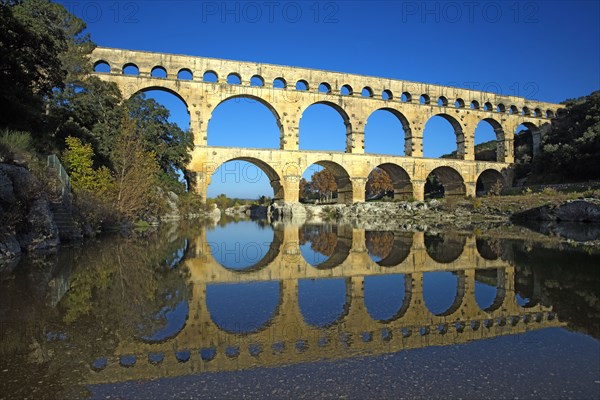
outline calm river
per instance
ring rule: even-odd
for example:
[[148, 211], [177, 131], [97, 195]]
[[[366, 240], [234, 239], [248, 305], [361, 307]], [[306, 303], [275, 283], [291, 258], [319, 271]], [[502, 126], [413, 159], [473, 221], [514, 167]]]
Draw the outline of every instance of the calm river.
[[24, 259], [14, 268], [5, 267], [0, 275], [0, 399], [123, 398], [155, 399], [174, 398], [391, 398], [585, 398], [600, 399], [600, 256], [548, 241], [447, 231], [426, 232], [374, 231], [333, 224], [292, 225], [240, 220], [210, 225], [171, 226], [152, 232], [108, 236], [90, 241], [79, 247], [65, 247], [41, 260]]

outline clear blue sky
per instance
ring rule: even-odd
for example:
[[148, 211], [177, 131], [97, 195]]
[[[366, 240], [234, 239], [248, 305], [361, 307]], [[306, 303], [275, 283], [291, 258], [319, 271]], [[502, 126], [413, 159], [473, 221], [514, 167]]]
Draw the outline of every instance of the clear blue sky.
[[[290, 65], [489, 90], [552, 102], [585, 95], [600, 88], [600, 2], [594, 1], [472, 1], [445, 2], [431, 1], [283, 1], [246, 2], [190, 1], [60, 1], [73, 13], [86, 21], [93, 40], [103, 46]], [[254, 147], [277, 147], [279, 140], [274, 117], [259, 104], [244, 100], [224, 103], [217, 108], [209, 126], [209, 144]], [[344, 150], [345, 132], [340, 116], [326, 106], [315, 105], [305, 111], [300, 128], [300, 148], [305, 149]], [[403, 133], [397, 120], [381, 110], [369, 119], [366, 130], [366, 152], [403, 154]], [[223, 192], [231, 196], [250, 197], [272, 193], [266, 180], [244, 179], [243, 173], [238, 178], [241, 184], [234, 184], [235, 174], [221, 174], [217, 171], [210, 189], [210, 196]], [[425, 156], [436, 157], [455, 149], [455, 138], [448, 124], [438, 117], [427, 124], [424, 138]], [[151, 93], [172, 111], [172, 119], [185, 129], [189, 123], [185, 109], [168, 95]], [[476, 132], [476, 143], [493, 139], [493, 131], [484, 122]], [[236, 166], [241, 171], [250, 167]]]

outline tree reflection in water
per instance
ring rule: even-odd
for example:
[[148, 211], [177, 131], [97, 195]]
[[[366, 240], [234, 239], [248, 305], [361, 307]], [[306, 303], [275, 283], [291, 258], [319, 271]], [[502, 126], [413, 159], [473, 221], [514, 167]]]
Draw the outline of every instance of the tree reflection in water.
[[337, 244], [337, 234], [333, 231], [333, 227], [330, 225], [304, 225], [300, 230], [299, 236], [300, 246], [310, 242], [310, 247], [314, 252], [319, 253], [329, 258], [333, 253]]
[[393, 247], [394, 241], [394, 233], [387, 231], [367, 231], [365, 234], [366, 242], [366, 246], [370, 256], [375, 262], [380, 261], [388, 256]]

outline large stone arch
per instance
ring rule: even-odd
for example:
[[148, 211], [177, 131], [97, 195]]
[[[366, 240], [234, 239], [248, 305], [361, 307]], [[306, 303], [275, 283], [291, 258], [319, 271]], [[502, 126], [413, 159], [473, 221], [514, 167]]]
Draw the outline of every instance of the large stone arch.
[[342, 204], [353, 204], [353, 187], [350, 175], [343, 166], [335, 162], [326, 160], [317, 160], [309, 164], [316, 164], [325, 168], [329, 169], [332, 173], [335, 179], [337, 187], [337, 203]]
[[[335, 226], [333, 231], [328, 233], [335, 233], [335, 243], [333, 246], [331, 254], [327, 259], [321, 262], [313, 264], [308, 260], [304, 260], [314, 267], [321, 270], [327, 270], [332, 269], [340, 265], [349, 257], [352, 247], [352, 232], [342, 228], [341, 226]], [[300, 231], [305, 229], [310, 226], [319, 226], [319, 224], [304, 224], [298, 228], [300, 236]], [[325, 245], [332, 245], [329, 243], [322, 243]], [[318, 237], [315, 242], [319, 243]]]
[[[316, 326], [320, 328], [327, 328], [341, 324], [349, 314], [352, 306], [352, 279], [347, 277], [347, 278], [336, 277], [336, 278], [304, 279], [300, 279], [298, 282], [298, 307], [302, 318], [305, 323], [310, 326]], [[323, 321], [319, 321], [319, 323], [314, 323], [317, 321], [311, 321], [306, 309], [303, 308], [303, 304], [304, 297], [302, 294], [302, 284], [312, 284], [317, 285], [321, 283], [325, 283], [328, 281], [335, 281], [344, 281], [345, 295], [345, 300], [341, 310], [331, 320]]]
[[209, 114], [206, 123], [206, 130], [207, 142], [208, 140], [209, 131], [208, 128], [211, 120], [213, 116], [214, 112], [218, 107], [224, 103], [237, 99], [249, 99], [257, 102], [268, 109], [272, 114], [275, 119], [279, 133], [280, 148], [282, 148], [281, 145], [285, 139], [283, 126], [280, 114], [274, 106], [266, 100], [259, 96], [248, 94], [239, 94], [226, 97], [222, 99], [209, 110]]
[[338, 113], [342, 119], [346, 130], [346, 152], [353, 152], [350, 150], [354, 147], [351, 136], [352, 132], [352, 125], [350, 117], [343, 107], [333, 102], [324, 100], [309, 103], [301, 107], [300, 115], [300, 119], [298, 121], [298, 141], [301, 142], [301, 137], [300, 126], [301, 120], [307, 110], [311, 107], [315, 105], [324, 105], [330, 107]]
[[383, 163], [376, 167], [386, 172], [392, 182], [394, 194], [394, 200], [406, 200], [413, 196], [413, 187], [411, 177], [405, 169], [396, 164], [390, 163]]
[[455, 197], [466, 196], [466, 188], [464, 180], [461, 174], [455, 169], [451, 167], [447, 166], [442, 166], [434, 169], [428, 174], [428, 178], [433, 174], [435, 175], [443, 187], [443, 196], [448, 197], [450, 196]]
[[[518, 126], [522, 125], [526, 127], [527, 129], [531, 131], [532, 141], [532, 154], [534, 157], [539, 153], [541, 146], [541, 128], [533, 122], [524, 121]], [[518, 132], [514, 132], [515, 135]]]
[[500, 192], [505, 185], [505, 178], [501, 173], [494, 169], [487, 169], [482, 172], [479, 175], [476, 182], [476, 195], [481, 196], [489, 194], [501, 194], [496, 192], [500, 189]]
[[[505, 140], [506, 139], [504, 129], [500, 123], [495, 119], [491, 117], [487, 117], [480, 120], [475, 128], [477, 129], [482, 122], [488, 123], [492, 128], [495, 134], [496, 145], [495, 160], [487, 160], [492, 161], [503, 162], [505, 159], [505, 151], [506, 147]], [[478, 159], [474, 155], [474, 159]]]
[[[369, 118], [371, 118], [374, 113], [378, 111], [384, 111], [389, 113], [395, 117], [399, 121], [402, 126], [403, 131], [404, 135], [404, 155], [410, 155], [412, 151], [412, 144], [411, 140], [412, 134], [409, 121], [405, 115], [397, 109], [390, 107], [380, 107], [375, 109], [369, 113], [365, 121], [365, 124], [368, 123]], [[366, 140], [366, 133], [365, 138]], [[365, 128], [366, 131], [366, 125]]]
[[[222, 165], [231, 161], [244, 161], [252, 164], [259, 168], [267, 177], [273, 190], [273, 202], [279, 202], [283, 201], [285, 192], [282, 178], [276, 170], [266, 162], [254, 157], [235, 157], [226, 159], [218, 165], [215, 165], [215, 170]], [[209, 184], [212, 178], [205, 181], [206, 187], [204, 188], [204, 193], [199, 193], [205, 195]]]
[[470, 146], [470, 144], [466, 143], [466, 139], [463, 125], [453, 116], [449, 114], [445, 113], [438, 113], [430, 116], [425, 123], [424, 128], [430, 120], [434, 117], [440, 117], [449, 122], [453, 129], [456, 137], [456, 145], [457, 159], [464, 160]]

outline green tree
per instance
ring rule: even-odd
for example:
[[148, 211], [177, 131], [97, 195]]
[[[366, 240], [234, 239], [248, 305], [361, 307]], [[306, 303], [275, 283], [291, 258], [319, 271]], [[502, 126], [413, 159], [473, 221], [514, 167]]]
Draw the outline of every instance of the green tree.
[[132, 219], [138, 218], [147, 212], [157, 211], [158, 203], [156, 193], [156, 184], [160, 168], [156, 160], [155, 153], [151, 151], [145, 151], [144, 142], [135, 120], [124, 117], [112, 156], [112, 163], [114, 167], [115, 189], [115, 204], [118, 211], [123, 215]]
[[72, 15], [61, 5], [45, 0], [2, 0], [0, 4], [0, 67], [0, 125], [34, 131], [40, 130], [44, 116], [44, 99], [52, 96], [54, 90], [64, 87], [67, 79], [76, 79], [85, 69], [85, 57], [94, 47], [88, 36], [82, 34], [86, 24]]

